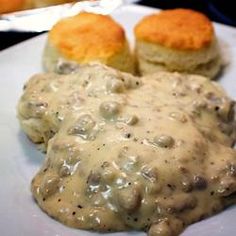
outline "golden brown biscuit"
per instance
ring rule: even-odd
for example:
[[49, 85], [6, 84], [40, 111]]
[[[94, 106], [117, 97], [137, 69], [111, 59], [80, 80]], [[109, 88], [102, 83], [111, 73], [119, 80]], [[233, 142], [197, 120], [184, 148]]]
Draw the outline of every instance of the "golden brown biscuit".
[[219, 72], [221, 66], [220, 59], [219, 50], [212, 23], [206, 16], [201, 13], [192, 10], [184, 9], [175, 9], [173, 10], [167, 10], [144, 17], [135, 27], [134, 31], [136, 39], [136, 48], [141, 74], [148, 74], [150, 66], [151, 68], [150, 73], [161, 70], [170, 71], [175, 71], [199, 74], [212, 78]]
[[208, 18], [204, 15], [198, 12], [192, 10], [186, 9], [176, 9], [172, 10], [167, 10], [163, 11], [158, 14], [153, 14], [146, 17], [137, 24], [135, 28], [135, 34], [137, 39], [153, 43], [157, 43], [167, 47], [182, 50], [196, 50], [204, 47], [209, 45], [212, 41], [214, 37], [214, 30], [212, 24]]
[[75, 1], [76, 0], [31, 0], [33, 3], [34, 7], [44, 7], [54, 5], [63, 4]]
[[44, 55], [44, 65], [47, 71], [54, 71], [57, 61], [61, 58], [81, 64], [87, 63], [93, 61], [98, 61], [123, 71], [133, 72], [133, 59], [130, 53], [128, 43], [125, 36], [125, 33], [122, 27], [109, 16], [83, 12], [78, 15], [61, 20], [55, 25], [49, 33], [48, 42]]
[[14, 11], [18, 11], [23, 9], [26, 1], [24, 0], [0, 0], [0, 14], [5, 13], [13, 12]]
[[17, 11], [29, 9], [34, 8], [45, 7], [53, 5], [62, 4], [72, 2], [76, 0], [0, 0], [0, 14], [4, 13], [8, 13]]

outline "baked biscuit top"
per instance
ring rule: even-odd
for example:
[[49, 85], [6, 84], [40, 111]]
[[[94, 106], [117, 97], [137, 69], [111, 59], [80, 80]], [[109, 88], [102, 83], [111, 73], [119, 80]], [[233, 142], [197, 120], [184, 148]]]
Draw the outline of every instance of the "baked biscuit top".
[[159, 13], [154, 14], [144, 17], [136, 26], [134, 30], [137, 39], [153, 43], [157, 43], [170, 48], [184, 50], [196, 50], [201, 49], [208, 46], [213, 40], [214, 36], [214, 31], [213, 26], [211, 22], [206, 16], [201, 13], [192, 10], [186, 9], [175, 9], [171, 10], [166, 10]]
[[111, 18], [112, 17], [96, 14], [83, 12], [75, 16], [61, 20], [53, 27], [49, 34], [49, 42], [59, 50], [59, 52], [69, 59], [72, 59], [77, 61], [86, 63], [87, 62], [97, 58], [106, 58], [112, 56], [117, 53], [121, 51], [124, 47], [126, 42], [125, 37], [125, 33], [122, 27]]
[[23, 9], [26, 2], [25, 0], [0, 0], [0, 14], [5, 13], [13, 12], [14, 11], [18, 11]]

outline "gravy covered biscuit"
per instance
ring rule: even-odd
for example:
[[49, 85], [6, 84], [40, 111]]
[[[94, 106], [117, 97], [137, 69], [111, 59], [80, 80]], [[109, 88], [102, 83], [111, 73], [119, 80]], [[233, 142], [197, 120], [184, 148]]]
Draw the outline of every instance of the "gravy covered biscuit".
[[64, 19], [58, 22], [49, 33], [47, 46], [46, 46], [43, 59], [44, 68], [48, 71], [53, 71], [57, 70], [58, 63], [62, 61], [68, 61], [83, 64], [93, 61], [97, 61], [126, 72], [134, 73], [134, 67], [133, 58], [130, 52], [129, 46], [125, 36], [125, 32], [121, 26], [113, 20], [110, 16], [106, 16], [97, 14], [83, 12], [75, 16]]
[[147, 231], [149, 236], [177, 235], [188, 225], [218, 212], [235, 201], [236, 183], [236, 151], [231, 147], [235, 141], [233, 103], [227, 96], [220, 86], [201, 76], [163, 72], [140, 78], [111, 69], [103, 65], [83, 65], [76, 73], [69, 75], [42, 74], [34, 76], [26, 85], [18, 106], [18, 116], [23, 129], [33, 141], [47, 143], [47, 154], [43, 165], [32, 181], [32, 193], [40, 207], [52, 217], [67, 225], [77, 228], [100, 231], [121, 231], [133, 229]]
[[153, 73], [157, 71], [175, 71], [203, 75], [213, 79], [217, 75], [221, 67], [221, 60], [216, 36], [215, 35], [213, 26], [209, 19], [204, 15], [196, 11], [185, 9], [176, 9], [172, 10], [167, 10], [144, 17], [136, 26], [134, 31], [136, 38], [136, 52], [139, 64], [139, 69], [141, 74], [146, 74]]

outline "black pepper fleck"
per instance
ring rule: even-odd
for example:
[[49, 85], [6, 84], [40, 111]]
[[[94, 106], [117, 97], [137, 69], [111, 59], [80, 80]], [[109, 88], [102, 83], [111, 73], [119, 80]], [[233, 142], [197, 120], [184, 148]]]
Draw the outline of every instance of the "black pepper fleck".
[[171, 190], [175, 190], [176, 188], [176, 186], [175, 185], [167, 184], [167, 185]]
[[194, 176], [194, 180], [193, 181], [194, 187], [198, 190], [203, 190], [207, 188], [207, 182], [205, 178], [201, 176]]
[[130, 133], [126, 133], [125, 136], [125, 137], [129, 139], [131, 136], [131, 134]]
[[73, 213], [72, 211], [72, 215], [75, 215], [76, 214], [75, 210]]
[[76, 206], [80, 209], [84, 208], [80, 205]]

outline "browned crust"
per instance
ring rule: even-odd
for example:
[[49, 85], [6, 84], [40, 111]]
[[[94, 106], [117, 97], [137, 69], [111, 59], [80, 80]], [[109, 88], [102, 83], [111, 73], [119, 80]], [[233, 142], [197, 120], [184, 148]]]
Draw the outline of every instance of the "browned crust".
[[111, 18], [112, 17], [96, 14], [83, 12], [75, 16], [61, 20], [53, 27], [49, 34], [49, 42], [58, 49], [60, 53], [68, 59], [72, 59], [78, 62], [84, 62], [89, 61], [93, 59], [100, 58], [107, 58], [121, 51], [125, 46], [125, 33], [122, 27]]
[[172, 10], [165, 10], [158, 13], [147, 16], [142, 19], [136, 26], [134, 30], [137, 39], [153, 43], [157, 43], [170, 48], [184, 50], [197, 50], [205, 47], [209, 45], [212, 41], [214, 37], [214, 31], [213, 26], [211, 22], [206, 16], [201, 13], [192, 10], [186, 9], [176, 9]]
[[15, 11], [22, 10], [24, 7], [26, 1], [24, 0], [0, 0], [0, 14], [3, 13], [7, 13]]

